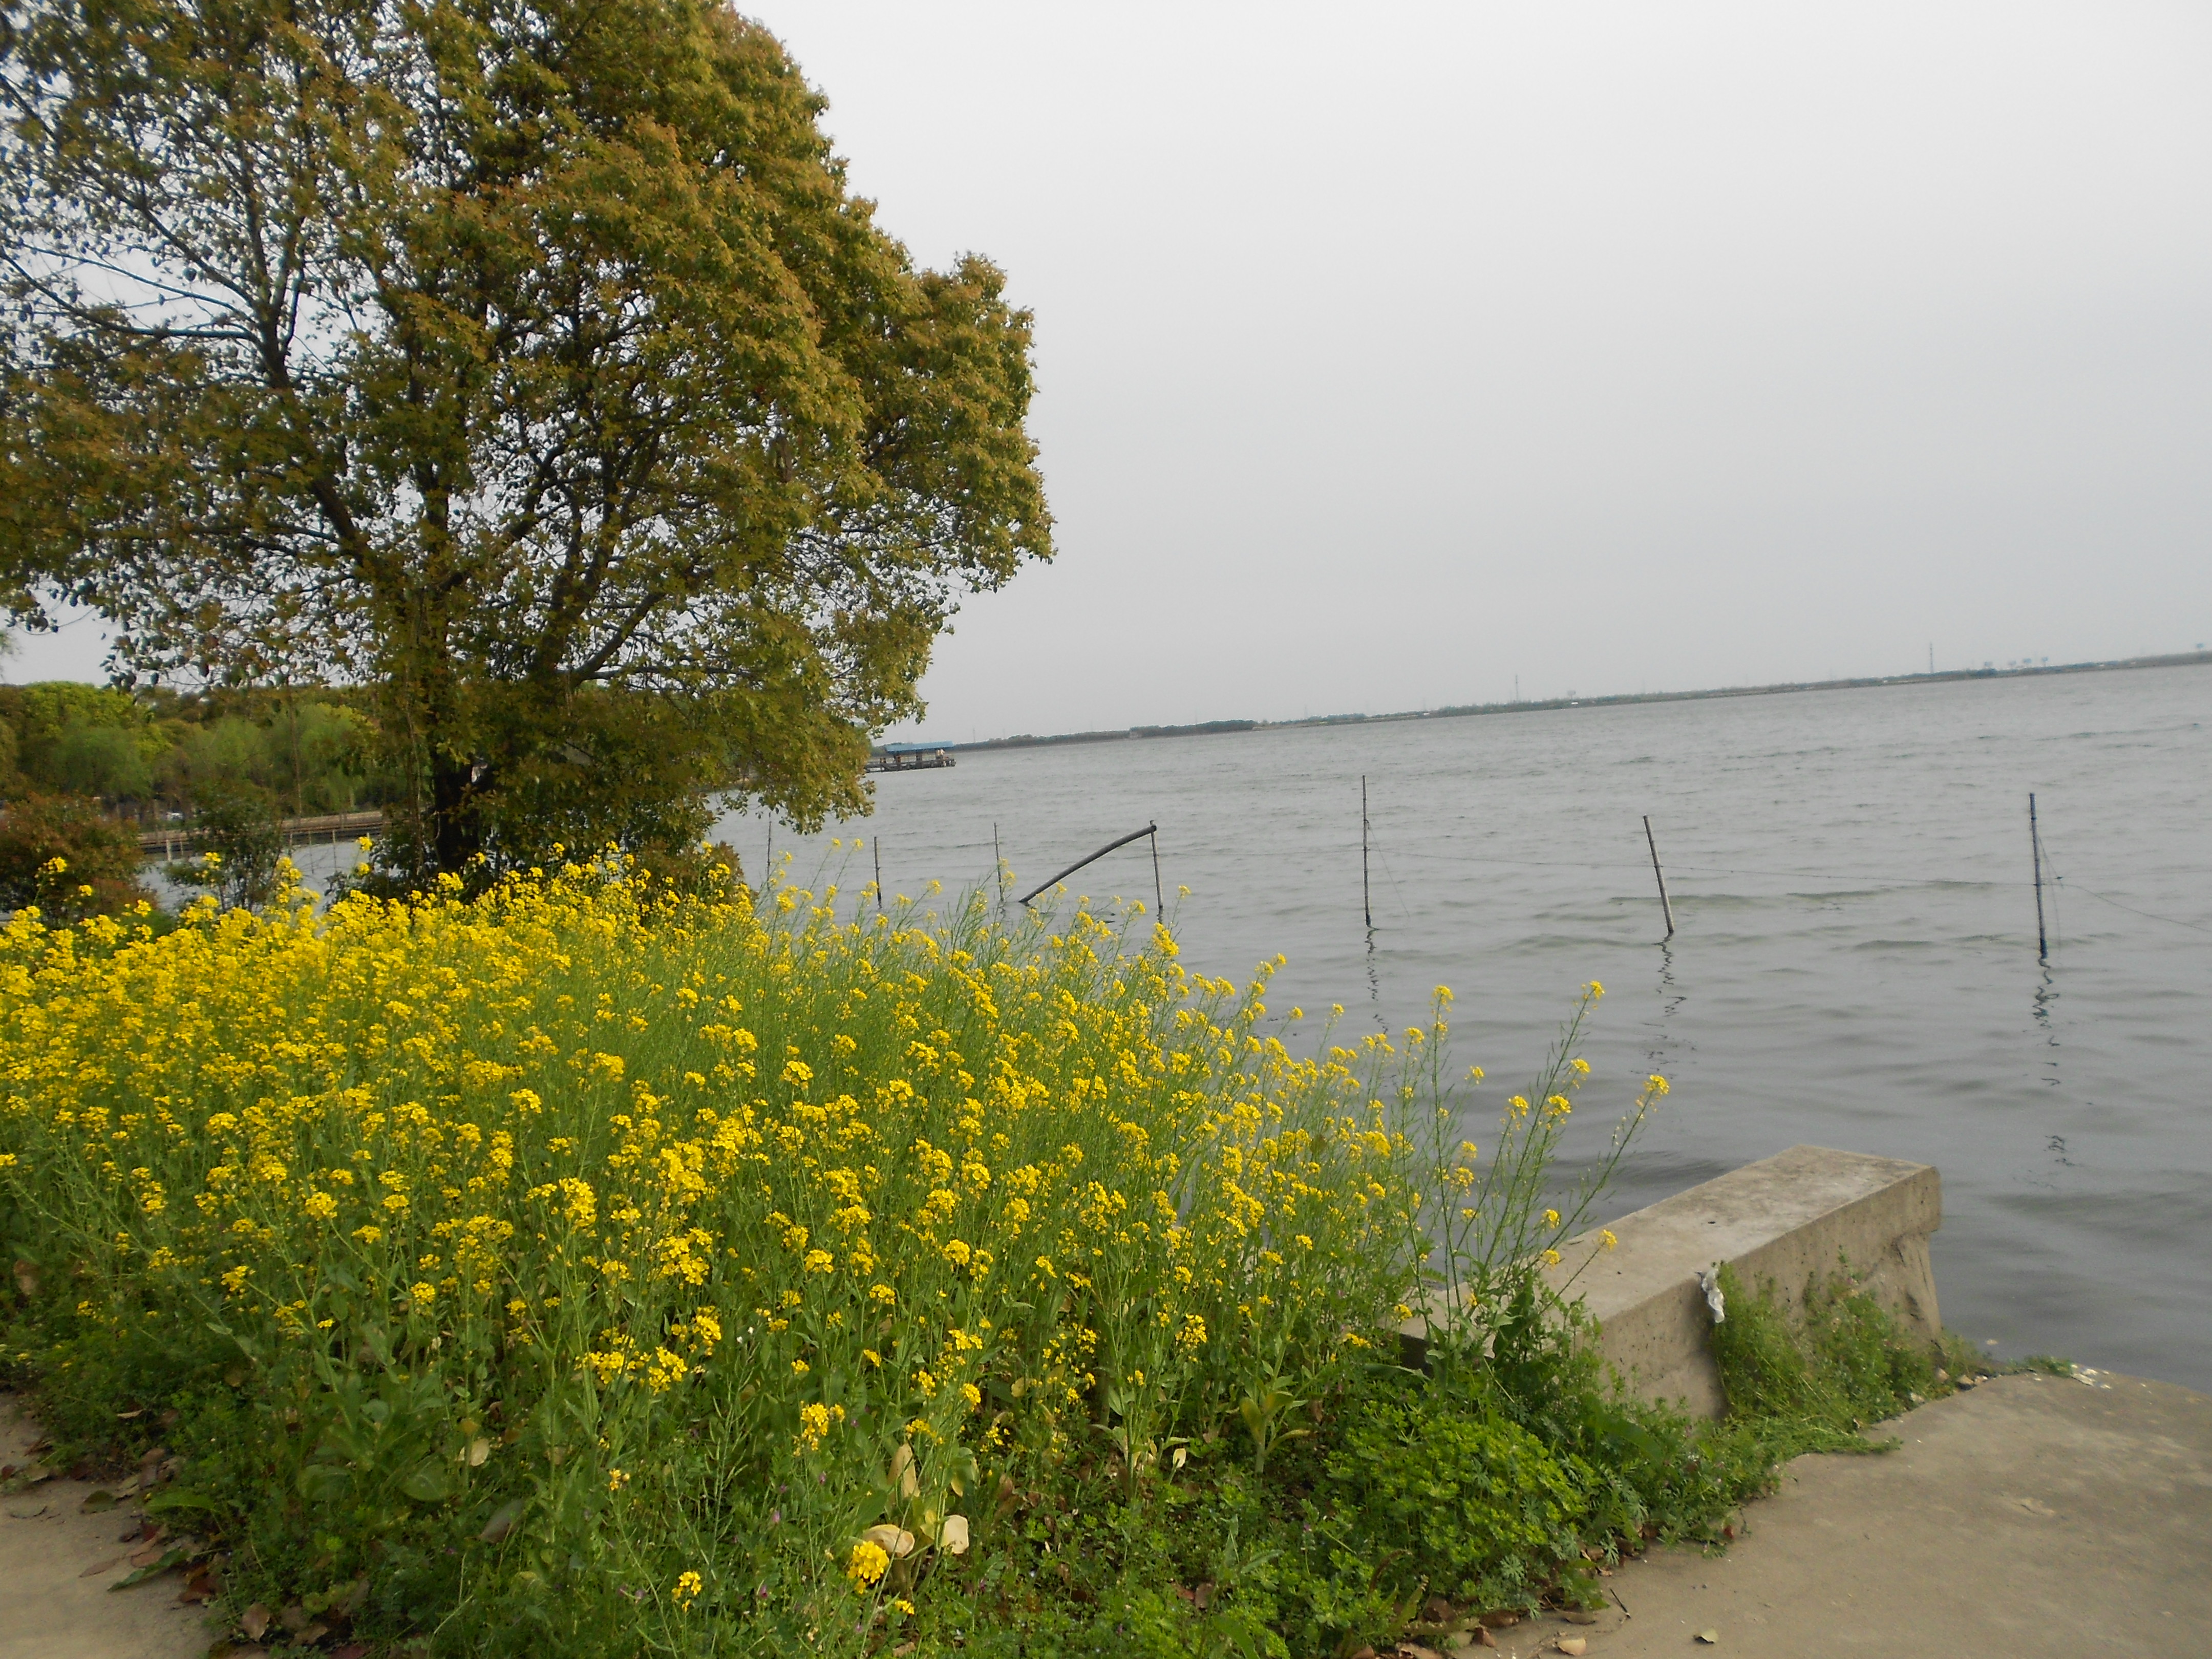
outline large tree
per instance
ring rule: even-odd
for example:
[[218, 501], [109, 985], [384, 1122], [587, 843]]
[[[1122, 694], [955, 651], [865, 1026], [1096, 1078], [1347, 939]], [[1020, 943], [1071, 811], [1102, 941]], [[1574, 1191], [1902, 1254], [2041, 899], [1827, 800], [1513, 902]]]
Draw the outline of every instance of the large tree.
[[690, 833], [706, 788], [732, 787], [805, 823], [860, 805], [869, 736], [921, 708], [916, 682], [958, 599], [1050, 552], [1048, 518], [1028, 436], [1030, 325], [984, 260], [921, 271], [854, 195], [817, 124], [824, 105], [763, 29], [701, 0], [0, 0], [0, 228], [9, 272], [0, 428], [0, 572], [21, 616], [60, 596], [114, 618], [124, 674], [248, 682], [311, 677], [374, 686], [408, 804], [391, 845], [404, 875], [535, 856], [556, 836]]

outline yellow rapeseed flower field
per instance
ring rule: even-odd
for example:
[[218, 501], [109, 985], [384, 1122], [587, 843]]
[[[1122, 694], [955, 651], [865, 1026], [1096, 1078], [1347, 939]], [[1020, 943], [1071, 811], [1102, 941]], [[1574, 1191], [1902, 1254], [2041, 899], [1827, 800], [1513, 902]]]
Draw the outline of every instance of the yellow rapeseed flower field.
[[1258, 1377], [1310, 1376], [1388, 1337], [1428, 1253], [1422, 1157], [1403, 1128], [1442, 1023], [1401, 1050], [1380, 1038], [1299, 1059], [1261, 1027], [1267, 966], [1243, 988], [1187, 974], [1166, 929], [1083, 909], [1006, 928], [979, 898], [939, 919], [791, 887], [687, 897], [613, 857], [401, 904], [350, 896], [324, 910], [297, 892], [262, 915], [200, 906], [168, 933], [111, 919], [52, 928], [26, 910], [0, 931], [0, 1214], [43, 1319], [11, 1358], [67, 1413], [113, 1408], [125, 1391], [185, 1401], [173, 1504], [229, 1528], [235, 1597], [352, 1596], [359, 1626], [400, 1632], [454, 1617], [441, 1643], [501, 1620], [580, 1644], [620, 1628], [623, 1650], [826, 1642], [916, 1589], [927, 1562], [989, 1548], [1039, 1467], [1099, 1459], [1132, 1487], [1182, 1463], [1178, 1443], [1231, 1420]]

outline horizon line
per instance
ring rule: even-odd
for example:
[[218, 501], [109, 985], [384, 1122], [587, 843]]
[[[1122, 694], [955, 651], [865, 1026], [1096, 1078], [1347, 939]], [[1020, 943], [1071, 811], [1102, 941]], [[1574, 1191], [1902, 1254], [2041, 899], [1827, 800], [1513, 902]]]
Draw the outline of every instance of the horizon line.
[[1190, 723], [1131, 726], [1043, 735], [1026, 733], [957, 742], [906, 739], [872, 745], [875, 755], [905, 750], [970, 751], [1141, 738], [1207, 736], [1239, 732], [1292, 729], [1724, 698], [2194, 665], [2212, 665], [2212, 651], [2201, 650], [2058, 665], [1995, 667], [1715, 688], [1698, 690], [1624, 693], [1588, 697], [1563, 697], [1447, 706], [1373, 714], [1352, 713], [1276, 720], [1231, 718]]

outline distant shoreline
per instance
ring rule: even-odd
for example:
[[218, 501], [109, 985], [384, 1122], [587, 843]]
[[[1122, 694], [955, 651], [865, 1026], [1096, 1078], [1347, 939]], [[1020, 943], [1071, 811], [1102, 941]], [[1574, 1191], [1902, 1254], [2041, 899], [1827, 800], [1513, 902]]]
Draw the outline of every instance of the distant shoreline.
[[1193, 737], [1264, 730], [1280, 730], [1687, 701], [2109, 672], [2188, 665], [2212, 665], [2212, 650], [2110, 660], [2004, 669], [1990, 668], [1678, 691], [1460, 705], [1378, 714], [1348, 714], [1272, 721], [1236, 719], [1181, 725], [1149, 726], [1048, 735], [1025, 734], [966, 742], [907, 741], [878, 747], [877, 753], [895, 750], [988, 750], [1157, 738]]

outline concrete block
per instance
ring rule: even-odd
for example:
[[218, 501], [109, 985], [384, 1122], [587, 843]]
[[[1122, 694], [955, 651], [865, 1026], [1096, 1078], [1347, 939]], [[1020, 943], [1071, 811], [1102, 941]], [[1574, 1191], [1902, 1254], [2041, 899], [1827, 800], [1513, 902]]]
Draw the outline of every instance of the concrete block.
[[1708, 1339], [1712, 1322], [1698, 1274], [1720, 1262], [1731, 1263], [1747, 1287], [1771, 1278], [1781, 1298], [1795, 1304], [1813, 1275], [1832, 1276], [1845, 1257], [1854, 1276], [1910, 1329], [1934, 1342], [1942, 1330], [1929, 1249], [1929, 1236], [1941, 1226], [1941, 1178], [1932, 1166], [1802, 1145], [1722, 1176], [1613, 1223], [1618, 1245], [1607, 1251], [1594, 1233], [1569, 1243], [1549, 1277], [1570, 1298], [1579, 1297], [1598, 1324], [1600, 1351], [1644, 1397], [1680, 1401], [1692, 1413], [1718, 1418], [1726, 1406]]

